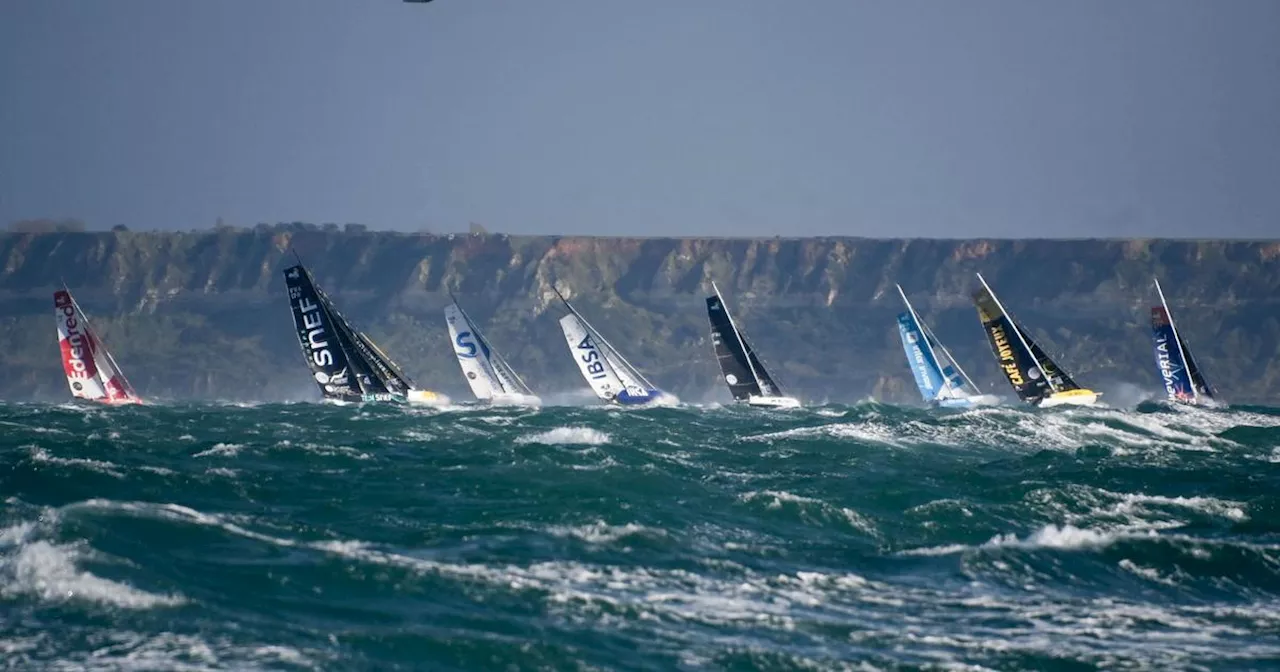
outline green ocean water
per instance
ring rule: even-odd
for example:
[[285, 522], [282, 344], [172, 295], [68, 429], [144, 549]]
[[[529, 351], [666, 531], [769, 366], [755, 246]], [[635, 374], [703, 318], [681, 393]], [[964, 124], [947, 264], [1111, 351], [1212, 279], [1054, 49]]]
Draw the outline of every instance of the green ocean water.
[[637, 410], [566, 406], [537, 409], [350, 407], [303, 403], [268, 405], [157, 405], [127, 408], [22, 404], [0, 406], [0, 669], [561, 670], [1280, 669], [1280, 410], [1268, 408], [1188, 409], [1148, 403], [1128, 409], [936, 411], [868, 403], [780, 412], [696, 406]]

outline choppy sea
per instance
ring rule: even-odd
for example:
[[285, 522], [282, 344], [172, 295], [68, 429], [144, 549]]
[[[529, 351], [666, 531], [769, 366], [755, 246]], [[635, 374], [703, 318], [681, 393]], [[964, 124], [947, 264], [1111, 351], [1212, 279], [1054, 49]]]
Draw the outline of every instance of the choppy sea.
[[1128, 409], [938, 411], [867, 403], [786, 411], [685, 407], [639, 410], [557, 407], [539, 409], [346, 407], [302, 403], [268, 405], [159, 405], [125, 408], [22, 404], [0, 406], [0, 670], [562, 670], [1259, 669], [1280, 667], [1280, 410], [1269, 408], [1190, 409], [1147, 403]]

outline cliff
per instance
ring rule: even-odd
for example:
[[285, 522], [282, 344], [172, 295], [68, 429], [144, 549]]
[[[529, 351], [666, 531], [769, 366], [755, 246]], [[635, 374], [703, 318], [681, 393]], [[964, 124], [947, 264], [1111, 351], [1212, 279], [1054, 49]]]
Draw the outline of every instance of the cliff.
[[1280, 241], [1074, 240], [667, 239], [408, 234], [294, 225], [194, 232], [65, 232], [0, 234], [0, 397], [15, 400], [68, 398], [56, 344], [51, 292], [65, 280], [139, 390], [150, 397], [262, 400], [317, 398], [293, 334], [280, 272], [296, 250], [342, 309], [424, 386], [469, 399], [440, 315], [450, 288], [511, 363], [543, 395], [585, 390], [555, 321], [563, 314], [550, 288], [556, 282], [603, 333], [658, 384], [692, 401], [727, 400], [710, 348], [703, 299], [715, 278], [738, 319], [785, 387], [810, 401], [852, 401], [870, 396], [895, 402], [918, 400], [898, 340], [894, 317], [902, 308], [893, 285], [900, 282], [922, 315], [984, 389], [1008, 396], [1011, 391], [1000, 377], [968, 296], [981, 270], [1006, 305], [1080, 383], [1104, 390], [1158, 390], [1147, 329], [1152, 275], [1161, 277], [1180, 328], [1214, 384], [1233, 402], [1274, 402], [1280, 395]]

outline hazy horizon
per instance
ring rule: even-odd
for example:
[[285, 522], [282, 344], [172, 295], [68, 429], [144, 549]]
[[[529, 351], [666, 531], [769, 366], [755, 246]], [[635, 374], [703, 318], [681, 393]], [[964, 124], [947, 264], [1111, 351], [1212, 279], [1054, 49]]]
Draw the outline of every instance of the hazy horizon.
[[1274, 239], [1280, 229], [1280, 3], [1258, 0], [1213, 4], [1189, 0], [1067, 3], [984, 0], [966, 3], [815, 0], [802, 4], [740, 0], [628, 3], [571, 0], [405, 3], [398, 0], [231, 0], [198, 4], [147, 0], [63, 1], [0, 4], [0, 226], [23, 219], [80, 218], [92, 229], [183, 230], [264, 222], [359, 223], [376, 230], [463, 232], [475, 221], [494, 233], [649, 237], [1126, 238]]

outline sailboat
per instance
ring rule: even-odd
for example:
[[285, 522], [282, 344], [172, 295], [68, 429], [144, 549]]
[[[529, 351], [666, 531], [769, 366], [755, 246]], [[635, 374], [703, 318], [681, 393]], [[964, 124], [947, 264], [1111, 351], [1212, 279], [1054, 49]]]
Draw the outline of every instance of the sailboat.
[[451, 304], [444, 309], [450, 335], [459, 363], [470, 387], [477, 399], [496, 405], [509, 405], [532, 406], [540, 405], [540, 400], [493, 347], [451, 294]]
[[639, 405], [648, 404], [669, 396], [646, 379], [641, 372], [629, 363], [565, 298], [558, 290], [552, 287], [570, 313], [562, 318], [559, 322], [573, 358], [587, 382], [599, 398], [607, 402], [623, 405]]
[[712, 343], [725, 381], [734, 399], [752, 406], [774, 408], [799, 408], [801, 404], [798, 399], [784, 395], [750, 345], [742, 331], [735, 324], [714, 281], [712, 285], [715, 294], [706, 298], [708, 317], [710, 322]]
[[909, 366], [925, 402], [935, 406], [961, 408], [999, 404], [999, 396], [982, 394], [957, 361], [920, 318], [907, 298], [900, 285], [896, 287], [908, 311], [898, 314], [898, 328]]
[[54, 293], [55, 315], [64, 371], [73, 397], [112, 405], [142, 403], [141, 399], [90, 324], [87, 316], [80, 308], [66, 287]]
[[1036, 406], [1047, 407], [1063, 405], [1094, 405], [1101, 393], [1082, 388], [1043, 351], [1004, 309], [980, 273], [978, 277], [983, 287], [972, 294], [980, 319], [1004, 374], [1021, 400]]
[[1174, 323], [1158, 279], [1154, 283], [1162, 305], [1152, 307], [1151, 314], [1153, 342], [1156, 365], [1169, 401], [1191, 404], [1207, 404], [1215, 402], [1216, 392], [1210, 387], [1196, 363], [1186, 342], [1180, 335]]
[[355, 329], [340, 313], [326, 294], [318, 287], [309, 271], [300, 263], [283, 270], [287, 291], [299, 341], [308, 366], [325, 399], [338, 402], [362, 402], [391, 401], [428, 404], [441, 404], [449, 402], [444, 395], [419, 388], [366, 334]]

